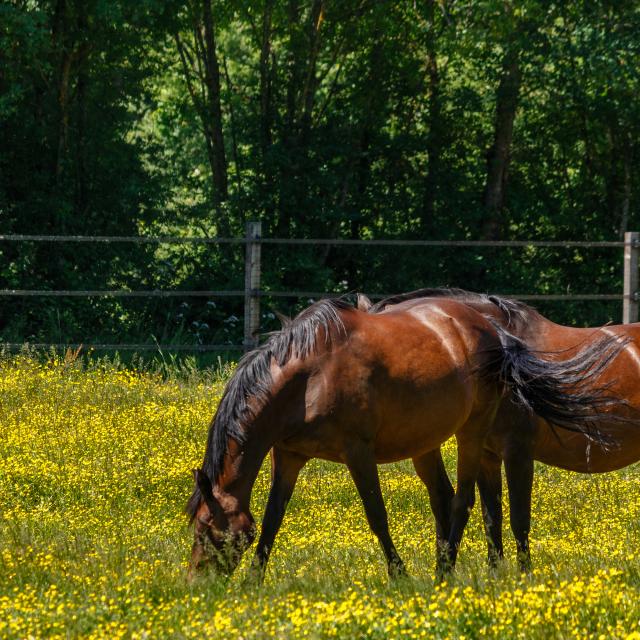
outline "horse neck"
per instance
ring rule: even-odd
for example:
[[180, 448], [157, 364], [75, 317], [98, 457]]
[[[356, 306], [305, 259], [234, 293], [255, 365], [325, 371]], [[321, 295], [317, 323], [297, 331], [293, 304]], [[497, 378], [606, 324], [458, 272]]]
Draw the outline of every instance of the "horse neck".
[[256, 409], [254, 417], [244, 425], [244, 441], [241, 446], [231, 437], [228, 441], [223, 470], [218, 482], [219, 492], [233, 497], [237, 505], [244, 510], [248, 510], [252, 489], [263, 461], [270, 449], [289, 434], [291, 427], [298, 423], [291, 416], [296, 414], [297, 403], [292, 400], [303, 398], [306, 377], [298, 375], [302, 362], [295, 360], [282, 367], [276, 367], [271, 370], [272, 383], [268, 398]]
[[258, 431], [250, 430], [245, 442], [240, 446], [234, 439], [229, 438], [224, 461], [223, 471], [219, 478], [217, 485], [217, 492], [222, 503], [228, 503], [228, 510], [248, 511], [252, 490], [263, 461], [273, 444]]

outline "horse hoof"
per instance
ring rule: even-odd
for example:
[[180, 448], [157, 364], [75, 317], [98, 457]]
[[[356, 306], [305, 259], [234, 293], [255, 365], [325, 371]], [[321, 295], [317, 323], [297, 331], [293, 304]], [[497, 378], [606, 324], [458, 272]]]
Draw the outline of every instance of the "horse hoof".
[[407, 578], [409, 575], [403, 562], [397, 562], [389, 565], [388, 570], [389, 575], [390, 579], [395, 580]]

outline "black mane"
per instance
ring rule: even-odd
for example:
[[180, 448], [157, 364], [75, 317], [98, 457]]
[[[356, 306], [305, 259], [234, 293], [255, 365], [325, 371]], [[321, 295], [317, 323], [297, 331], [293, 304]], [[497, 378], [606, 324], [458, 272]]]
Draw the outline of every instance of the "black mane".
[[[245, 439], [244, 427], [247, 420], [253, 417], [252, 409], [248, 402], [249, 398], [261, 405], [268, 399], [272, 380], [270, 370], [272, 358], [282, 367], [292, 356], [303, 359], [316, 352], [317, 329], [323, 328], [325, 335], [325, 342], [329, 344], [334, 333], [342, 334], [345, 330], [339, 311], [354, 308], [342, 299], [325, 299], [311, 305], [279, 330], [271, 334], [266, 342], [245, 355], [239, 362], [237, 369], [227, 385], [209, 428], [206, 448], [202, 469], [214, 486], [222, 471], [229, 437], [241, 444]], [[192, 521], [201, 501], [200, 489], [196, 485], [185, 509]]]
[[540, 315], [534, 308], [520, 301], [506, 298], [500, 296], [471, 292], [457, 288], [424, 288], [410, 292], [388, 297], [372, 305], [368, 312], [375, 313], [382, 311], [388, 306], [398, 304], [405, 301], [426, 297], [441, 297], [454, 298], [464, 303], [477, 304], [491, 304], [497, 307], [504, 315], [507, 321], [507, 326], [513, 326], [516, 321], [526, 321], [533, 316]]

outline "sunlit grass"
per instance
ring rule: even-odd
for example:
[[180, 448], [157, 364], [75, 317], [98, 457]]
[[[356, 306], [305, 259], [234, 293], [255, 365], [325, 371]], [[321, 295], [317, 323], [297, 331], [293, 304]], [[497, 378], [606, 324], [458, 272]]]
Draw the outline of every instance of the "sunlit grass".
[[[514, 568], [514, 547], [506, 530], [508, 560], [492, 574], [488, 570], [479, 508], [475, 509], [463, 542], [458, 570], [446, 586], [434, 584], [434, 530], [426, 491], [407, 462], [383, 467], [380, 472], [394, 539], [412, 577], [389, 584], [381, 552], [366, 523], [361, 505], [345, 467], [314, 461], [305, 468], [291, 503], [262, 587], [244, 584], [249, 556], [230, 581], [210, 576], [189, 587], [184, 579], [191, 537], [182, 509], [191, 489], [190, 469], [201, 461], [207, 428], [224, 386], [219, 376], [186, 372], [176, 376], [134, 372], [109, 364], [55, 361], [40, 363], [27, 357], [0, 360], [0, 637], [292, 637], [386, 638], [391, 637], [625, 637], [636, 629], [640, 614], [640, 563], [635, 553], [640, 539], [640, 476], [636, 466], [608, 476], [586, 477], [540, 466], [536, 478], [532, 550], [536, 568], [532, 576], [522, 578]], [[253, 495], [253, 513], [259, 521], [268, 491], [268, 464], [264, 465]], [[446, 445], [447, 466], [454, 472], [454, 446]]]

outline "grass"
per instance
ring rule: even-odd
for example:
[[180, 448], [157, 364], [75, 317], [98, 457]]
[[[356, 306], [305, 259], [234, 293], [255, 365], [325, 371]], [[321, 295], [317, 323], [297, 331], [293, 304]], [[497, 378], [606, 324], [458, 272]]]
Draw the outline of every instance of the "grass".
[[[190, 469], [201, 461], [208, 423], [219, 400], [227, 371], [201, 372], [192, 367], [137, 372], [106, 361], [82, 362], [71, 358], [40, 362], [27, 356], [0, 359], [0, 638], [56, 637], [127, 638], [165, 637], [286, 638], [493, 637], [497, 638], [640, 637], [640, 562], [636, 554], [640, 532], [640, 474], [635, 466], [607, 476], [587, 477], [539, 466], [536, 476], [532, 543], [535, 571], [526, 578], [516, 573], [512, 540], [506, 531], [508, 560], [493, 574], [487, 570], [479, 508], [475, 509], [464, 538], [458, 569], [447, 585], [434, 584], [434, 530], [426, 492], [407, 462], [380, 468], [395, 543], [407, 563], [412, 577], [389, 584], [381, 552], [367, 526], [360, 501], [344, 467], [315, 461], [303, 471], [270, 562], [266, 583], [261, 587], [244, 584], [249, 556], [230, 580], [207, 576], [189, 587], [184, 580], [192, 535], [181, 510], [191, 491]], [[253, 513], [259, 521], [268, 491], [268, 464], [264, 465], [253, 493]], [[454, 473], [455, 447], [446, 445], [447, 467]]]

